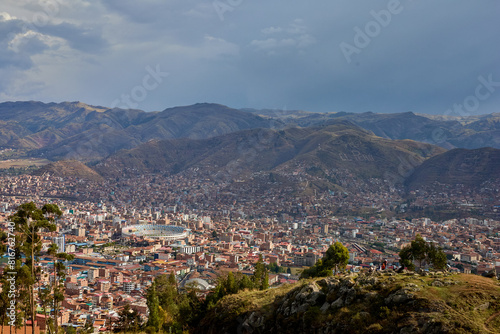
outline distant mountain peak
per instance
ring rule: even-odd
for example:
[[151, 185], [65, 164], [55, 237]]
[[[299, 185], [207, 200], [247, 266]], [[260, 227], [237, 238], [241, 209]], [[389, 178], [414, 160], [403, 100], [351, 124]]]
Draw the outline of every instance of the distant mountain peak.
[[168, 108], [163, 111], [164, 112], [174, 111], [175, 112], [185, 110], [195, 110], [206, 109], [207, 111], [226, 110], [233, 110], [237, 111], [237, 110], [221, 104], [204, 102], [205, 103], [196, 103], [191, 105], [179, 106]]

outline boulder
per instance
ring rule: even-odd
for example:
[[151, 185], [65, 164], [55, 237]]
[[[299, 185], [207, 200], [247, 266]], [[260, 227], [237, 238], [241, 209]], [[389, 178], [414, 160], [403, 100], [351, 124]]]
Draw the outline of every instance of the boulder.
[[306, 301], [308, 304], [312, 305], [316, 304], [317, 300], [321, 297], [325, 295], [323, 292], [319, 291], [315, 291], [313, 292], [307, 296]]
[[353, 287], [345, 292], [344, 303], [346, 305], [350, 305], [354, 300], [356, 296], [356, 291]]
[[339, 297], [338, 299], [334, 301], [331, 305], [333, 308], [340, 308], [344, 306], [344, 302], [342, 298], [343, 297]]
[[320, 309], [322, 313], [326, 313], [330, 307], [330, 304], [327, 302], [325, 302]]
[[481, 311], [488, 309], [490, 307], [490, 303], [488, 302], [485, 303], [480, 305], [475, 308], [477, 310], [483, 310]]
[[393, 293], [384, 299], [386, 305], [396, 305], [400, 304], [405, 303], [414, 298], [414, 295], [410, 292], [404, 289], [401, 289]]
[[438, 279], [434, 280], [431, 284], [431, 286], [438, 287], [443, 287], [445, 284], [440, 280], [436, 280]]

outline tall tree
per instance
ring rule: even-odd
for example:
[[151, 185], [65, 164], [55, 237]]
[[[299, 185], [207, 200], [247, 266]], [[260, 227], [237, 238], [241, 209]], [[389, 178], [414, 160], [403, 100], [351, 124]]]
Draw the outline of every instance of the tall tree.
[[160, 275], [155, 278], [155, 286], [161, 310], [160, 314], [162, 319], [162, 324], [171, 328], [176, 325], [179, 313], [179, 303], [180, 295], [177, 288], [177, 281], [174, 273], [172, 271], [169, 276], [165, 275]]
[[413, 257], [414, 260], [418, 261], [419, 265], [419, 269], [420, 268], [422, 267], [422, 263], [427, 257], [427, 251], [428, 249], [426, 241], [424, 240], [420, 234], [417, 234], [415, 238], [411, 243], [411, 249]]
[[259, 254], [259, 259], [257, 263], [255, 265], [254, 273], [252, 277], [252, 280], [254, 284], [254, 287], [259, 289], [262, 290], [267, 289], [268, 285], [268, 283], [264, 284], [265, 278], [268, 273], [268, 271], [263, 261], [263, 259], [262, 254]]
[[4, 330], [4, 326], [7, 320], [6, 316], [8, 312], [8, 308], [10, 305], [10, 300], [8, 296], [9, 289], [6, 288], [9, 284], [4, 274], [1, 278], [0, 276], [0, 282], [2, 285], [2, 290], [0, 293], [0, 306], [1, 318], [0, 323], [2, 326], [2, 334], [3, 334]]
[[149, 315], [147, 323], [147, 327], [152, 327], [157, 332], [159, 331], [160, 327], [159, 301], [156, 290], [156, 284], [154, 280], [152, 285], [149, 289], [147, 295], [147, 304], [149, 312]]
[[64, 280], [66, 276], [66, 267], [62, 261], [70, 261], [74, 259], [74, 255], [65, 253], [56, 253], [55, 271], [54, 292], [54, 307], [55, 329], [55, 333], [58, 333], [58, 321], [60, 304], [64, 299]]
[[238, 289], [236, 283], [234, 275], [232, 272], [229, 272], [225, 284], [226, 293], [228, 294], [232, 294], [236, 293]]
[[268, 289], [269, 287], [269, 274], [267, 270], [266, 271], [262, 282], [262, 286], [261, 289], [264, 290]]
[[54, 243], [52, 243], [49, 247], [47, 251], [47, 254], [52, 257], [53, 263], [53, 278], [51, 282], [50, 289], [52, 292], [53, 296], [52, 303], [52, 307], [54, 311], [54, 319], [55, 333], [57, 334], [58, 332], [58, 316], [56, 306], [56, 285], [58, 285], [57, 280], [57, 256], [58, 246]]
[[49, 332], [51, 332], [52, 326], [52, 319], [49, 319], [49, 317], [47, 317], [47, 307], [49, 307], [49, 313], [50, 311], [50, 307], [52, 300], [51, 292], [51, 288], [50, 287], [46, 287], [39, 290], [39, 294], [38, 295], [43, 312], [44, 317], [46, 322], [46, 328], [49, 328]]
[[36, 260], [40, 253], [42, 245], [42, 241], [39, 233], [44, 230], [55, 231], [57, 226], [53, 223], [55, 216], [63, 215], [61, 211], [55, 204], [46, 204], [40, 209], [32, 202], [21, 204], [15, 214], [10, 217], [11, 221], [14, 222], [16, 231], [20, 233], [20, 248], [25, 256], [24, 264], [29, 268], [30, 279], [33, 283], [29, 285], [29, 311], [32, 322], [32, 333], [34, 334], [35, 330], [36, 313], [35, 286], [37, 272], [35, 264]]

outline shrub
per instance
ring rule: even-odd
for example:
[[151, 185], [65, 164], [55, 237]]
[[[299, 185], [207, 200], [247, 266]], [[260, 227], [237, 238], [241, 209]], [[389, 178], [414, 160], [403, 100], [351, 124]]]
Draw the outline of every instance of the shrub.
[[368, 333], [372, 333], [381, 331], [384, 328], [378, 323], [374, 323], [376, 324], [372, 324], [366, 329]]
[[382, 306], [381, 308], [380, 306], [379, 314], [380, 318], [384, 318], [382, 319], [388, 318], [391, 312], [389, 308], [386, 306]]

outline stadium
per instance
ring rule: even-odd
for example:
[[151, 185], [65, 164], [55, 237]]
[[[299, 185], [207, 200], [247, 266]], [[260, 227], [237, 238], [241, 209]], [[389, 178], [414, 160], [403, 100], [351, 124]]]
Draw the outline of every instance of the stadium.
[[189, 234], [190, 230], [185, 228], [181, 226], [165, 225], [142, 224], [140, 225], [133, 225], [127, 226], [122, 228], [122, 236], [132, 236], [152, 238], [168, 240], [177, 240], [186, 238]]

